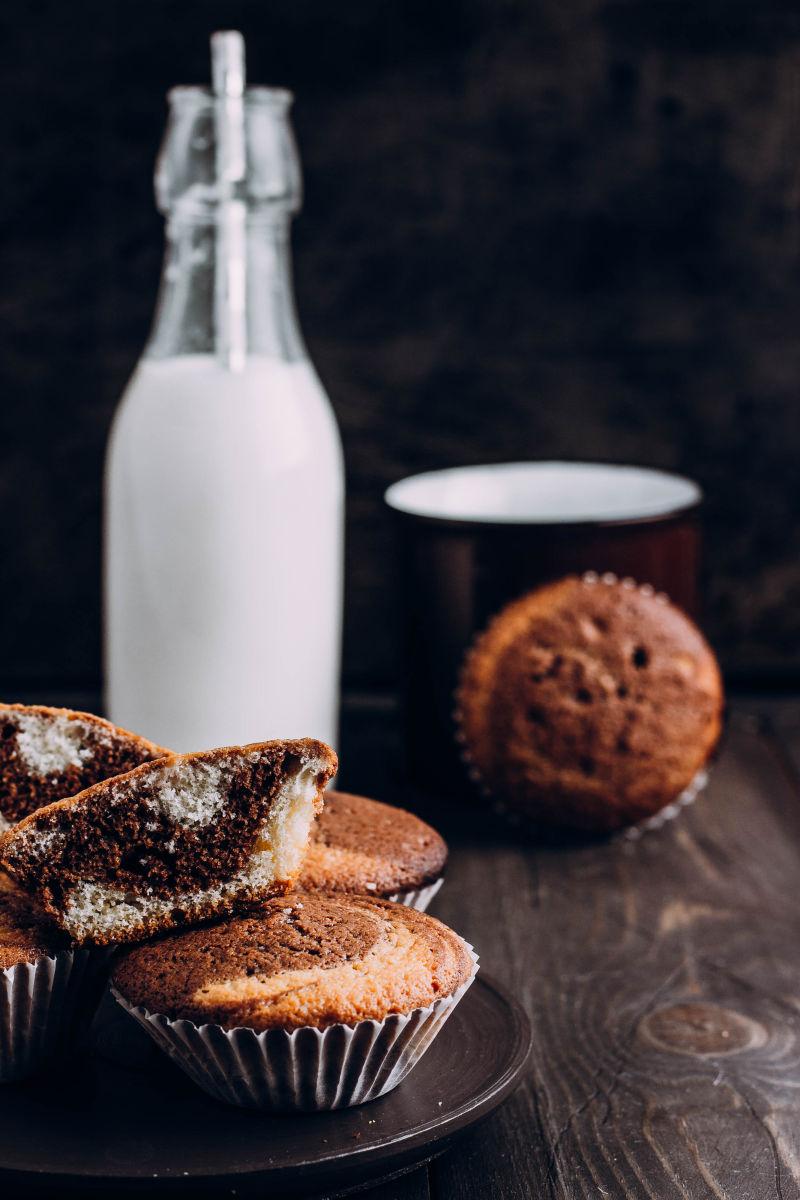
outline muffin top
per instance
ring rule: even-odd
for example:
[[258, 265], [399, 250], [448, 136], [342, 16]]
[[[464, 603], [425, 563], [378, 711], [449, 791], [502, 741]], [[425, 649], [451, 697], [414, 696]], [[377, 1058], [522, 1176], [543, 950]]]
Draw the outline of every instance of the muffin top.
[[692, 620], [651, 588], [609, 576], [570, 577], [537, 590], [506, 606], [468, 652], [458, 689], [456, 720], [465, 758], [475, 779], [488, 793], [504, 799], [516, 810], [546, 824], [607, 832], [646, 818], [676, 798], [708, 760], [720, 736], [723, 705], [722, 683], [715, 657]]
[[113, 970], [113, 983], [128, 1003], [176, 1019], [255, 1029], [319, 1027], [370, 1019], [381, 1020], [391, 1013], [407, 1013], [450, 995], [473, 974], [473, 962], [462, 939], [434, 918], [380, 898], [296, 893], [266, 902], [257, 913], [166, 937], [125, 952]]
[[91, 714], [38, 705], [0, 704], [0, 829], [7, 827], [39, 808], [77, 793], [102, 780], [131, 770], [142, 763], [158, 758], [167, 753], [163, 748]]
[[66, 938], [34, 903], [4, 872], [0, 871], [0, 971], [25, 962], [32, 963], [42, 957], [54, 954], [68, 945]]
[[425, 885], [440, 877], [447, 858], [447, 844], [433, 828], [406, 810], [363, 797], [333, 791], [325, 794], [325, 806], [312, 831], [311, 840], [296, 890], [366, 893], [384, 896]]

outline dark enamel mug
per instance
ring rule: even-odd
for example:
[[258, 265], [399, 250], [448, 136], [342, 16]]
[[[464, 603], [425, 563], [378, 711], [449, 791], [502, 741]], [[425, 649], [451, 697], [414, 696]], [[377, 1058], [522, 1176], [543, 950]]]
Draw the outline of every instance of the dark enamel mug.
[[524, 462], [448, 469], [409, 477], [391, 486], [384, 496], [396, 522], [403, 648], [402, 675], [407, 750], [411, 776], [419, 786], [440, 788], [459, 777], [452, 725], [453, 695], [463, 655], [471, 640], [506, 603], [538, 585], [570, 573], [609, 572], [654, 586], [693, 616], [698, 616], [701, 489], [688, 478], [648, 468], [589, 463]]

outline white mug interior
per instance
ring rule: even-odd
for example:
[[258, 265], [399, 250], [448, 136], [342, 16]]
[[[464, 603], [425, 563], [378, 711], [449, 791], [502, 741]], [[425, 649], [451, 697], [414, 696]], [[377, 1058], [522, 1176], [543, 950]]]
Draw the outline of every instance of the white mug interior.
[[395, 483], [385, 493], [386, 504], [401, 513], [440, 520], [510, 524], [552, 524], [638, 520], [672, 515], [694, 506], [703, 496], [697, 484], [682, 476], [650, 468], [597, 463], [545, 461], [507, 463], [453, 468], [418, 474]]

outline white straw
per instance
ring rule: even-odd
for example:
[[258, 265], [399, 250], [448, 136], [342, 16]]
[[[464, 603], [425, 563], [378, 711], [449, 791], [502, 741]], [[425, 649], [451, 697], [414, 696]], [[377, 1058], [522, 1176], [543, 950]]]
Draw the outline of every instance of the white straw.
[[219, 202], [216, 261], [216, 353], [221, 364], [231, 371], [244, 370], [247, 351], [246, 307], [246, 202], [239, 197], [239, 186], [246, 176], [246, 152], [244, 102], [245, 80], [245, 53], [243, 36], [235, 31], [221, 31], [211, 35], [212, 80], [215, 103], [216, 167]]

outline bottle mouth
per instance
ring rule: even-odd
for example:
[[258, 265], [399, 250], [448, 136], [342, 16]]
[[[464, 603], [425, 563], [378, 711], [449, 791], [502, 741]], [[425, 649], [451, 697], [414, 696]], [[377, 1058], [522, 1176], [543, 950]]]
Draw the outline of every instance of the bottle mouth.
[[[246, 87], [243, 97], [245, 108], [267, 107], [282, 111], [286, 109], [293, 103], [294, 95], [290, 90], [257, 85]], [[210, 88], [198, 85], [179, 85], [170, 89], [167, 94], [168, 100], [173, 106], [201, 108], [214, 107], [216, 97]]]
[[256, 85], [247, 87], [243, 36], [235, 30], [226, 30], [212, 34], [212, 86], [176, 86], [168, 93], [169, 119], [156, 170], [156, 194], [159, 210], [205, 221], [220, 215], [239, 221], [245, 207], [249, 216], [264, 208], [271, 213], [282, 207], [291, 213], [299, 208], [301, 191], [300, 171], [288, 111], [294, 97], [288, 89]]

